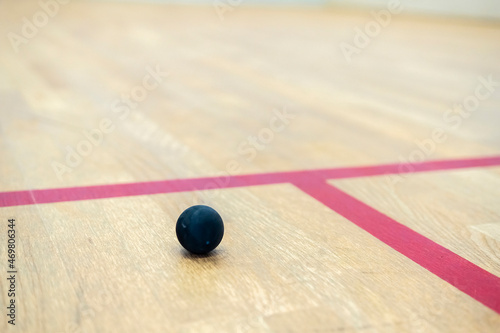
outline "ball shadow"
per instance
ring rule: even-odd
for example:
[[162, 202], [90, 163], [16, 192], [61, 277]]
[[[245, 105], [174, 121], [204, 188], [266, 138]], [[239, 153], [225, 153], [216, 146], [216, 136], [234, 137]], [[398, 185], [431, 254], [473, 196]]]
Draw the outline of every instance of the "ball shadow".
[[223, 251], [216, 249], [206, 254], [195, 254], [183, 249], [180, 250], [182, 258], [187, 260], [194, 261], [198, 260], [208, 259], [211, 261], [216, 262], [220, 260], [222, 256]]

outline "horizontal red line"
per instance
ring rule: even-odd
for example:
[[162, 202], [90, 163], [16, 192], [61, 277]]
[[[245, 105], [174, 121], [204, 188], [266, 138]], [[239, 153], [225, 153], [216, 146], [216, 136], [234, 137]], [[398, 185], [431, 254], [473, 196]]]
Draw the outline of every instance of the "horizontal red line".
[[300, 189], [355, 224], [395, 250], [399, 252], [429, 271], [493, 310], [500, 314], [500, 278], [492, 274], [449, 250], [378, 211], [373, 208], [323, 181], [316, 182], [301, 182], [294, 184]]
[[202, 178], [166, 180], [134, 183], [100, 185], [47, 189], [40, 189], [5, 192], [0, 192], [0, 207], [4, 207], [61, 202], [99, 199], [121, 197], [202, 190], [252, 186], [285, 183], [290, 183], [300, 179], [332, 179], [362, 177], [389, 174], [403, 174], [415, 172], [421, 172], [452, 169], [493, 166], [500, 165], [500, 156], [495, 157], [434, 161], [413, 164], [409, 163], [403, 164], [390, 164], [371, 166], [350, 167], [269, 173], [231, 176], [206, 177]]
[[383, 165], [269, 173], [223, 177], [211, 177], [118, 184], [5, 192], [0, 192], [0, 207], [120, 197], [238, 187], [285, 183], [291, 183], [348, 219], [383, 242], [428, 270], [500, 314], [500, 279], [461, 257], [341, 191], [326, 184], [327, 179], [351, 178], [391, 174], [398, 174], [477, 167], [500, 166], [500, 156], [495, 157], [432, 161], [415, 164], [389, 164]]

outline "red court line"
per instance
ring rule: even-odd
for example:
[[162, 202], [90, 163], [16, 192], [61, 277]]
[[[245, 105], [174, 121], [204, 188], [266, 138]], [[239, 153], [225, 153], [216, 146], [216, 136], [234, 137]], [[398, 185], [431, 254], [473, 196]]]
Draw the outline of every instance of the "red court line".
[[298, 182], [294, 184], [303, 191], [333, 210], [394, 249], [463, 292], [500, 314], [500, 278], [490, 273], [431, 240], [394, 220], [364, 203], [323, 181], [315, 181], [311, 182]]
[[477, 167], [500, 166], [500, 156], [494, 157], [422, 162], [418, 164], [391, 164], [371, 166], [270, 173], [224, 177], [210, 177], [191, 179], [183, 179], [121, 184], [102, 185], [6, 192], [0, 192], [0, 207], [120, 197], [225, 188], [285, 183], [291, 183], [354, 223], [386, 244], [457, 288], [500, 314], [500, 279], [456, 254], [372, 208], [371, 207], [326, 183], [327, 179], [351, 178], [390, 174], [398, 174]]
[[435, 161], [431, 161], [415, 164], [389, 164], [373, 166], [349, 167], [298, 171], [268, 173], [232, 176], [228, 177], [223, 176], [188, 179], [180, 179], [144, 182], [119, 184], [99, 185], [75, 187], [4, 192], [0, 192], [0, 207], [4, 207], [61, 202], [99, 199], [121, 197], [202, 190], [286, 183], [290, 183], [302, 179], [333, 179], [362, 177], [389, 174], [399, 174], [475, 167], [500, 166], [500, 156], [494, 157]]

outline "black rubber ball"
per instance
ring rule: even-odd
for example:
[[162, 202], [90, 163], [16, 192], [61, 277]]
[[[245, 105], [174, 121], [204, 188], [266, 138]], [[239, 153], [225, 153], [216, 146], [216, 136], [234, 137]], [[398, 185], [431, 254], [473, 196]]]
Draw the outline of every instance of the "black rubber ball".
[[176, 235], [181, 245], [190, 252], [197, 254], [205, 254], [216, 248], [222, 240], [224, 232], [224, 226], [223, 221], [219, 214], [215, 210], [210, 207], [202, 205], [196, 205], [185, 210], [178, 218], [176, 226]]

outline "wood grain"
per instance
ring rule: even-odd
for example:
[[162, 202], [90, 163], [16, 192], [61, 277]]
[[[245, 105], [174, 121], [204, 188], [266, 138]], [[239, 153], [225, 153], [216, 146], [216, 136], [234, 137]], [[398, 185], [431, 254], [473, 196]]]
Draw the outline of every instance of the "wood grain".
[[[212, 7], [72, 1], [61, 8], [37, 34], [15, 52], [7, 37], [0, 40], [0, 150], [2, 154], [0, 192], [207, 176], [228, 173], [228, 163], [236, 163], [235, 174], [397, 163], [417, 155], [436, 129], [443, 128], [447, 137], [424, 156], [426, 160], [500, 155], [500, 94], [498, 88], [455, 127], [445, 120], [446, 112], [475, 92], [483, 76], [500, 82], [500, 25], [495, 21], [430, 18], [400, 14], [349, 63], [338, 45], [354, 40], [355, 30], [373, 19], [368, 12], [333, 9], [267, 8], [236, 7], [221, 20]], [[0, 308], [5, 309], [8, 300], [5, 274], [7, 218], [16, 217], [18, 242], [18, 315], [16, 327], [8, 325], [2, 310], [0, 332], [498, 332], [500, 316], [373, 237], [290, 184], [0, 208]], [[500, 217], [500, 169], [496, 167], [330, 181], [334, 185], [488, 271], [500, 277], [498, 225]], [[217, 251], [206, 257], [192, 256], [183, 251], [175, 238], [174, 224], [182, 210], [197, 202], [211, 205], [220, 212], [226, 224], [226, 235]], [[41, 9], [37, 1], [1, 1], [0, 6], [0, 34], [21, 33], [24, 17], [30, 19]], [[113, 127], [71, 171], [58, 177], [52, 163], [66, 163], [68, 147], [74, 149], [105, 119], [111, 119]], [[159, 68], [169, 75], [127, 114], [115, 112], [115, 103], [142, 85], [149, 68]], [[294, 117], [251, 153], [251, 138], [260, 136], [278, 112], [287, 112]]]

